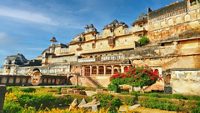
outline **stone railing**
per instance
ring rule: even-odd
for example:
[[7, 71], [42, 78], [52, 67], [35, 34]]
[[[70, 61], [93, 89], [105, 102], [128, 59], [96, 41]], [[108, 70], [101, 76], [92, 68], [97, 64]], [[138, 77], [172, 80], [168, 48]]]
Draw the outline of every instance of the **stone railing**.
[[78, 59], [78, 62], [84, 63], [85, 62], [95, 62], [97, 60], [94, 58], [80, 58], [82, 59]]

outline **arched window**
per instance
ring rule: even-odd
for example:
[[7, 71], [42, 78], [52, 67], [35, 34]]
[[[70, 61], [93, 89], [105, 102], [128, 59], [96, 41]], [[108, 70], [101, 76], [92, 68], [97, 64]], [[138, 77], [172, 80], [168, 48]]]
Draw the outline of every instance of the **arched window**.
[[104, 74], [104, 67], [103, 66], [99, 66], [99, 74]]
[[106, 74], [111, 74], [112, 72], [112, 67], [111, 66], [107, 66], [106, 69]]
[[190, 0], [190, 5], [192, 6], [197, 4], [197, 1], [195, 0]]
[[173, 25], [174, 24], [173, 19], [169, 19], [168, 21], [168, 25]]
[[98, 67], [94, 66], [92, 68], [92, 74], [97, 74], [96, 71], [97, 73], [97, 68]]
[[176, 20], [177, 25], [178, 23], [182, 23], [183, 22], [181, 17], [177, 17]]
[[188, 20], [189, 22], [191, 18], [190, 15], [186, 15], [185, 18], [186, 23]]

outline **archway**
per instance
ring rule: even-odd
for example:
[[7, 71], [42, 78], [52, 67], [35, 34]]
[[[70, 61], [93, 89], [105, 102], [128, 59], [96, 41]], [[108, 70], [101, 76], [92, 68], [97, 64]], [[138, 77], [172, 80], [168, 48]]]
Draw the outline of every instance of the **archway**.
[[67, 85], [79, 85], [79, 78], [80, 74], [78, 73], [72, 73], [68, 75], [67, 80]]

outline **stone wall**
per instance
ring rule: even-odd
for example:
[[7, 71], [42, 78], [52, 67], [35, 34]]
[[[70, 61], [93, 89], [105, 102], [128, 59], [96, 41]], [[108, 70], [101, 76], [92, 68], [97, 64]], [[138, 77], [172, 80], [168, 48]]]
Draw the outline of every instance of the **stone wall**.
[[178, 11], [172, 11], [172, 12], [175, 15], [170, 16], [170, 14], [171, 12], [167, 13], [166, 12], [163, 16], [159, 16], [155, 18], [151, 19], [148, 20], [148, 36], [152, 42], [159, 41], [159, 40], [163, 40], [170, 37], [176, 36], [182, 32], [189, 30], [193, 28], [199, 27], [200, 25], [199, 20], [200, 22], [200, 4], [198, 3], [197, 5], [193, 6], [187, 6], [187, 10], [185, 9], [183, 9], [183, 11], [176, 10]]
[[[100, 52], [109, 51], [123, 49], [135, 48], [135, 41], [136, 41], [140, 38], [134, 35], [125, 35], [122, 37], [118, 37], [114, 38], [114, 45], [113, 47], [109, 45], [108, 38], [100, 39], [95, 41], [85, 42], [80, 45], [81, 49], [79, 52], [81, 53], [79, 54], [83, 53], [87, 53]], [[74, 52], [77, 52], [77, 48], [79, 48], [79, 46], [71, 45], [70, 44], [70, 48], [74, 48], [69, 50], [74, 50]], [[124, 46], [121, 46], [122, 45]]]
[[176, 43], [172, 43], [166, 46], [156, 46], [143, 48], [139, 48], [134, 51], [131, 55], [132, 61], [133, 64], [146, 65], [144, 64], [151, 66], [158, 66], [163, 68], [163, 70], [169, 69], [172, 68], [200, 68], [200, 42], [199, 38], [195, 38], [193, 39], [189, 39], [182, 41], [177, 41]]
[[199, 62], [200, 56], [181, 56], [179, 57], [171, 57], [159, 58], [147, 59], [137, 60], [133, 60], [133, 64], [140, 65], [147, 65], [153, 67], [162, 67], [163, 70], [174, 68], [200, 68], [200, 64]]
[[199, 92], [200, 86], [200, 70], [191, 71], [187, 71], [187, 69], [185, 69], [181, 71], [179, 70], [177, 70], [171, 71], [171, 81], [170, 83], [172, 87], [173, 91], [173, 93], [183, 94], [192, 95], [200, 95], [200, 90]]
[[[32, 86], [31, 77], [31, 76], [15, 75], [0, 75], [0, 84], [2, 84], [8, 86]], [[38, 85], [64, 85], [68, 84], [67, 77], [68, 76], [58, 76], [46, 75], [42, 75], [40, 80], [39, 82], [40, 84]]]
[[69, 56], [64, 56], [58, 57], [48, 58], [48, 62], [49, 64], [58, 63], [67, 63], [77, 61], [77, 56], [73, 55]]
[[100, 87], [98, 86], [103, 87], [108, 87], [108, 86], [110, 83], [110, 76], [92, 76], [92, 78], [91, 76], [89, 80], [87, 77], [81, 77], [79, 81], [80, 83], [79, 84], [83, 86], [90, 87]]

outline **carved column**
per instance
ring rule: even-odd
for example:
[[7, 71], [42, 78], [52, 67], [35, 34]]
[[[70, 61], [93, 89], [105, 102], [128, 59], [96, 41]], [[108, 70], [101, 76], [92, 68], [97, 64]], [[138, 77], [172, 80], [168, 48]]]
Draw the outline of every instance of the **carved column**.
[[90, 77], [92, 74], [92, 66], [90, 66]]
[[114, 65], [111, 65], [111, 75], [115, 74], [114, 73]]
[[106, 65], [104, 65], [104, 77], [106, 74]]
[[82, 66], [81, 72], [84, 77], [85, 75], [85, 68], [86, 67]]
[[124, 73], [124, 67], [126, 66], [121, 66], [121, 73]]

